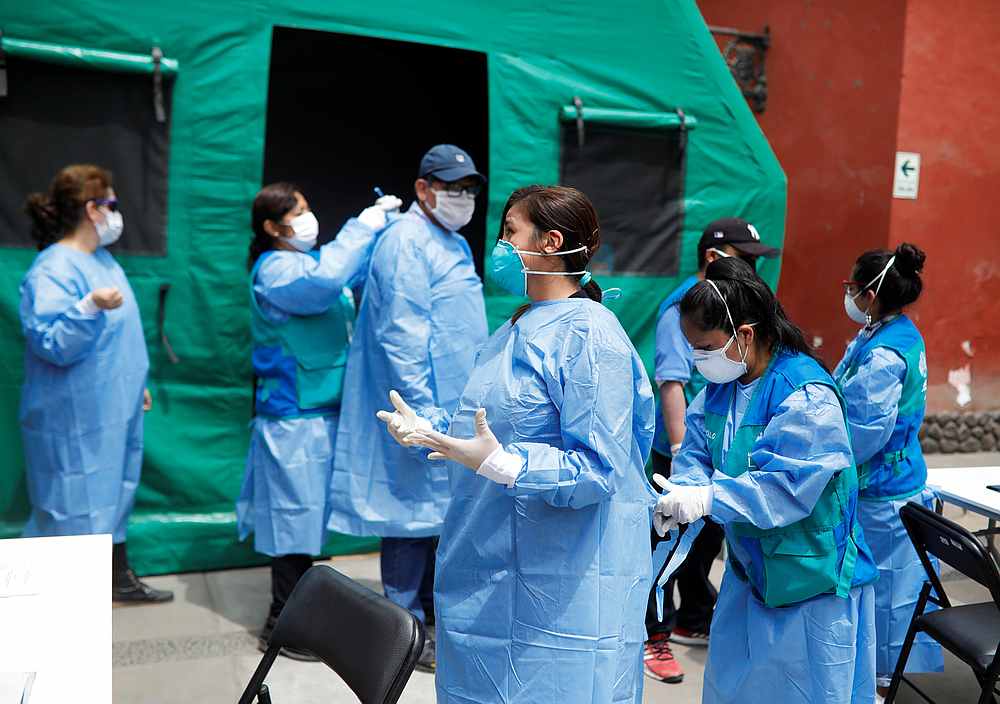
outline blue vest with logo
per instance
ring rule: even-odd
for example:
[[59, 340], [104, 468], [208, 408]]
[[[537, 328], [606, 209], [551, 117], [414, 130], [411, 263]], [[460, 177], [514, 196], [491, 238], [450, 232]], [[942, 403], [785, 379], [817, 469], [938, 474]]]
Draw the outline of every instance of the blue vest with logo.
[[[275, 419], [326, 415], [336, 410], [340, 403], [349, 337], [349, 326], [354, 317], [353, 302], [343, 295], [322, 314], [305, 316], [291, 315], [283, 322], [275, 322], [262, 312], [253, 288], [258, 270], [272, 251], [259, 257], [250, 275], [252, 363], [256, 378], [256, 415]], [[317, 252], [302, 255], [319, 257]]]
[[[857, 473], [853, 463], [841, 468], [831, 479], [809, 516], [791, 525], [764, 530], [749, 523], [733, 522], [725, 526], [727, 540], [740, 549], [730, 549], [730, 563], [736, 574], [749, 582], [756, 594], [767, 606], [776, 607], [800, 602], [822, 594], [835, 594], [845, 598], [853, 587], [872, 582], [877, 578], [877, 571], [857, 524], [856, 513], [858, 497]], [[726, 421], [736, 391], [735, 382], [707, 385], [705, 400], [705, 429], [714, 470], [735, 477], [749, 471], [762, 471], [753, 463], [752, 454], [758, 439], [780, 405], [789, 395], [808, 384], [820, 384], [837, 390], [833, 380], [816, 361], [803, 354], [778, 351], [755, 390], [723, 461], [723, 445]]]
[[[656, 408], [656, 421], [652, 449], [668, 458], [670, 454], [670, 442], [663, 419], [660, 396], [658, 392], [655, 396]], [[701, 279], [693, 275], [687, 279], [664, 300], [659, 308], [657, 316], [657, 323], [661, 319], [668, 309], [679, 304], [682, 299]], [[696, 368], [692, 368], [690, 377], [684, 386], [684, 393], [688, 406], [706, 384], [707, 380], [698, 372]]]
[[887, 445], [859, 467], [862, 497], [868, 499], [892, 500], [905, 498], [923, 490], [926, 482], [927, 471], [918, 436], [926, 409], [927, 369], [925, 346], [920, 332], [907, 316], [901, 315], [883, 325], [868, 339], [855, 345], [849, 358], [843, 361], [837, 382], [842, 385], [857, 373], [862, 362], [873, 349], [880, 347], [892, 350], [901, 356], [907, 364], [896, 422]]

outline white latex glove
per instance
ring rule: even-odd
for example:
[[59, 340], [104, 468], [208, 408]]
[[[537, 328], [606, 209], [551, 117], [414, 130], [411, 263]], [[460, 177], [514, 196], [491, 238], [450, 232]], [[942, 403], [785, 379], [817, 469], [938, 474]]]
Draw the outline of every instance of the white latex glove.
[[422, 446], [432, 450], [427, 459], [434, 460], [453, 460], [477, 472], [485, 461], [501, 446], [487, 423], [485, 409], [479, 408], [475, 415], [475, 437], [467, 439], [460, 439], [430, 430], [421, 430], [408, 435], [405, 444]]
[[397, 391], [391, 390], [389, 394], [390, 401], [396, 410], [392, 412], [382, 410], [377, 412], [376, 417], [386, 423], [389, 432], [399, 445], [409, 445], [405, 441], [408, 435], [419, 430], [432, 430], [432, 425], [428, 420], [421, 417], [406, 403]]
[[359, 221], [377, 231], [383, 229], [386, 224], [386, 213], [392, 211], [397, 210], [401, 207], [402, 202], [398, 197], [391, 195], [386, 195], [379, 198], [374, 205], [363, 210], [358, 216]]
[[375, 201], [375, 206], [380, 208], [387, 212], [399, 211], [404, 202], [395, 195], [388, 194], [380, 197]]
[[654, 474], [653, 481], [666, 493], [658, 499], [654, 512], [654, 527], [662, 538], [673, 526], [680, 524], [688, 524], [710, 514], [711, 510], [714, 490], [712, 485], [702, 486], [685, 486], [675, 485], [662, 475]]

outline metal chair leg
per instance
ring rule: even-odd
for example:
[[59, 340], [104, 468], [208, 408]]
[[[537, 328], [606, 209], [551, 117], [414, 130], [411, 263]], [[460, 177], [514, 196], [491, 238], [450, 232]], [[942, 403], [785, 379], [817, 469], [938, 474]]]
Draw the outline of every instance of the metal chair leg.
[[909, 655], [915, 640], [917, 633], [916, 619], [924, 612], [932, 586], [930, 582], [925, 582], [920, 593], [917, 604], [914, 610], [902, 648], [895, 667], [888, 692], [885, 698], [885, 704], [891, 704], [895, 701]]

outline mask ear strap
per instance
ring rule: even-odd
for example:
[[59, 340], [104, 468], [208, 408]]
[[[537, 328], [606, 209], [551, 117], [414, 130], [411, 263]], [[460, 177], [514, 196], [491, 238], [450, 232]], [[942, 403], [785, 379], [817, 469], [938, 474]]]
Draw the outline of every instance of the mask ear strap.
[[734, 332], [734, 338], [736, 341], [741, 354], [741, 361], [745, 361], [748, 350], [745, 351], [740, 344], [738, 338], [737, 330], [725, 297], [721, 293], [715, 282], [709, 279], [705, 280], [719, 296], [723, 303], [730, 323]]
[[877, 277], [871, 281], [868, 285], [869, 286], [877, 280], [879, 282], [874, 295], [877, 297], [880, 290], [881, 286], [884, 281], [888, 271], [892, 266], [895, 260], [895, 254], [889, 260], [884, 268]]

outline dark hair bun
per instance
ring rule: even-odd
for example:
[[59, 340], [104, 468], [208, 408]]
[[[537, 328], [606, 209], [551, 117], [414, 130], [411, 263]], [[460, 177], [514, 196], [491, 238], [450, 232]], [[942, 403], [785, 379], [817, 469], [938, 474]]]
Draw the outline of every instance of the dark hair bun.
[[920, 248], [915, 245], [904, 242], [897, 247], [894, 253], [895, 259], [894, 265], [898, 267], [900, 272], [906, 276], [912, 276], [920, 273], [923, 269], [924, 263], [926, 259], [926, 255]]

